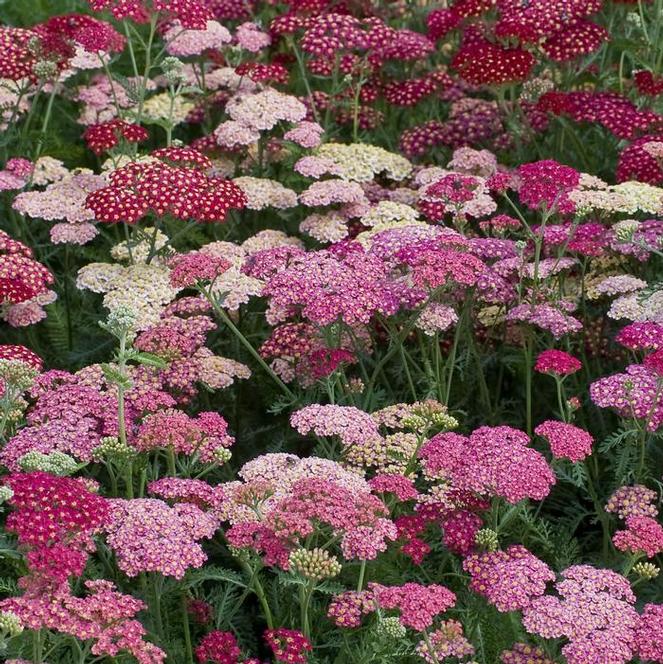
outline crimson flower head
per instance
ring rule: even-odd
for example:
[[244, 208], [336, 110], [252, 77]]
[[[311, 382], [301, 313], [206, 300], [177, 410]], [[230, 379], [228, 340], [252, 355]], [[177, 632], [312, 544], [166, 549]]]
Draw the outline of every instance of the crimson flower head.
[[643, 361], [643, 365], [651, 371], [661, 377], [663, 377], [663, 347], [645, 356]]
[[22, 243], [14, 240], [7, 234], [0, 230], [0, 303], [21, 303], [47, 291], [49, 285], [53, 283], [54, 277], [47, 268], [32, 258], [32, 250]]
[[535, 370], [540, 373], [545, 373], [557, 376], [566, 376], [576, 372], [581, 369], [582, 365], [578, 359], [563, 351], [553, 349], [549, 349], [540, 353], [535, 364]]
[[94, 549], [92, 538], [108, 521], [110, 513], [108, 500], [89, 491], [82, 479], [55, 476], [44, 472], [14, 473], [5, 480], [14, 493], [9, 501], [14, 510], [7, 518], [6, 529], [16, 534], [20, 544], [27, 548], [27, 561], [31, 571], [60, 582], [65, 581], [69, 575], [81, 575], [87, 560], [87, 553]]
[[453, 205], [460, 205], [472, 200], [475, 194], [475, 190], [479, 185], [479, 181], [473, 177], [464, 175], [454, 174], [446, 175], [436, 182], [430, 185], [426, 190], [427, 195], [435, 198], [442, 199], [445, 203]]
[[75, 53], [75, 46], [80, 45], [87, 51], [92, 53], [103, 52], [121, 52], [124, 48], [126, 39], [107, 22], [84, 14], [67, 14], [50, 18], [45, 22], [34, 27], [34, 31], [41, 39], [43, 48], [48, 52], [57, 54], [66, 59], [72, 57]]
[[474, 32], [466, 31], [461, 47], [452, 60], [452, 65], [464, 80], [476, 85], [512, 83], [527, 79], [535, 63], [535, 58], [531, 53], [521, 48], [507, 48], [488, 40]]
[[433, 40], [437, 40], [443, 37], [449, 32], [458, 26], [462, 18], [455, 9], [456, 8], [447, 8], [435, 9], [428, 14], [427, 21], [427, 29], [428, 37]]
[[251, 62], [246, 62], [239, 65], [236, 69], [236, 73], [242, 76], [246, 76], [255, 82], [271, 81], [276, 83], [287, 84], [289, 77], [289, 71], [282, 63], [276, 62], [267, 63]]
[[151, 156], [155, 157], [171, 166], [199, 169], [205, 170], [212, 167], [212, 161], [206, 156], [199, 151], [190, 147], [177, 147], [171, 146], [157, 149], [151, 152]]
[[[218, 177], [210, 177], [199, 168], [186, 167], [195, 159], [200, 167], [209, 163], [207, 157], [191, 149], [182, 150], [170, 148], [165, 151], [159, 150], [152, 154], [159, 160], [151, 162], [134, 162], [112, 172], [109, 177], [110, 185], [89, 194], [86, 200], [86, 207], [92, 211], [98, 221], [110, 223], [135, 223], [147, 214], [162, 216], [168, 215], [178, 219], [202, 222], [222, 222], [230, 209], [242, 209], [248, 200], [242, 190], [232, 182]], [[185, 158], [186, 165], [171, 165]]]
[[195, 650], [196, 657], [200, 664], [205, 664], [209, 662], [216, 664], [236, 664], [239, 660], [241, 652], [236, 639], [232, 633], [218, 630], [214, 630], [204, 636]]
[[41, 371], [43, 367], [43, 361], [40, 356], [24, 346], [20, 345], [9, 345], [0, 345], [0, 360], [16, 361], [20, 361], [39, 371]]
[[274, 653], [274, 658], [279, 662], [285, 662], [295, 664], [302, 663], [306, 664], [307, 658], [306, 653], [312, 650], [312, 646], [310, 642], [300, 631], [283, 628], [265, 630], [264, 636], [267, 643]]
[[90, 7], [96, 11], [110, 10], [114, 17], [119, 20], [130, 19], [139, 23], [147, 22], [151, 14], [158, 14], [170, 20], [179, 20], [183, 28], [187, 29], [204, 30], [206, 26], [206, 21], [215, 18], [206, 3], [199, 0], [151, 0], [101, 0], [89, 0]]
[[6, 78], [12, 80], [17, 80], [34, 77], [33, 68], [36, 63], [36, 54], [29, 48], [29, 44], [36, 35], [33, 31], [21, 28], [8, 27], [2, 26], [0, 30], [0, 78]]
[[575, 209], [575, 205], [567, 194], [580, 183], [580, 174], [573, 168], [560, 164], [553, 160], [540, 160], [540, 161], [524, 164], [518, 167], [517, 174], [520, 180], [519, 193], [519, 198], [522, 203], [533, 209], [537, 209], [542, 206], [549, 209], [554, 209], [560, 213], [572, 213]]
[[657, 96], [663, 93], [663, 77], [659, 76], [655, 76], [652, 72], [645, 70], [640, 70], [633, 73], [633, 80], [639, 94], [650, 96]]
[[88, 146], [95, 154], [100, 154], [113, 148], [119, 144], [121, 139], [131, 143], [137, 143], [146, 140], [149, 136], [148, 130], [138, 125], [116, 118], [109, 121], [98, 124], [91, 124], [82, 135]]

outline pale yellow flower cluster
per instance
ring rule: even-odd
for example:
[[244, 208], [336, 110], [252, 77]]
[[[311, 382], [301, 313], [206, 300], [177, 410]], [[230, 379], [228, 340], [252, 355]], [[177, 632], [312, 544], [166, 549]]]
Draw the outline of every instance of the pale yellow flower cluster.
[[365, 144], [353, 144], [325, 143], [315, 151], [316, 155], [331, 160], [339, 169], [338, 175], [343, 179], [358, 182], [369, 182], [377, 175], [383, 173], [392, 180], [401, 181], [408, 177], [412, 171], [412, 165], [406, 158], [376, 146]]

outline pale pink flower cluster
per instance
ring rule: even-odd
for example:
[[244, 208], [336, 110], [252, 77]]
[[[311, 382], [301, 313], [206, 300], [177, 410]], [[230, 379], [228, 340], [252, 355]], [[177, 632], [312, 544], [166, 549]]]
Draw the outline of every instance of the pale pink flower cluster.
[[314, 148], [321, 144], [321, 137], [325, 130], [316, 122], [302, 121], [294, 127], [284, 134], [284, 139], [289, 140], [305, 148]]
[[307, 216], [300, 224], [299, 228], [300, 232], [304, 233], [317, 240], [324, 243], [337, 242], [347, 237], [348, 233], [347, 217], [339, 211], [333, 210], [322, 213], [314, 213]]
[[4, 320], [13, 327], [22, 327], [35, 324], [46, 318], [47, 314], [44, 307], [54, 302], [57, 298], [57, 292], [49, 290], [44, 293], [40, 294], [29, 300], [19, 303], [6, 305], [0, 312], [0, 318]]
[[433, 336], [439, 332], [443, 332], [454, 326], [458, 321], [458, 316], [455, 310], [451, 306], [436, 302], [431, 302], [424, 307], [417, 318], [415, 326], [428, 336]]
[[245, 207], [251, 210], [260, 210], [270, 207], [278, 209], [284, 209], [291, 208], [297, 205], [297, 194], [293, 190], [286, 187], [276, 180], [265, 178], [261, 178], [246, 176], [234, 178], [233, 182], [245, 193], [248, 201]]
[[239, 145], [247, 145], [254, 142], [260, 138], [260, 132], [271, 130], [281, 121], [296, 123], [304, 119], [306, 115], [306, 106], [292, 95], [288, 95], [271, 88], [266, 88], [253, 94], [237, 94], [226, 105], [226, 112], [231, 119], [218, 126], [214, 133], [218, 144], [224, 147], [229, 148]]
[[269, 34], [262, 31], [257, 24], [250, 22], [245, 22], [238, 26], [235, 33], [235, 38], [239, 47], [252, 53], [257, 53], [271, 44], [271, 38]]
[[205, 30], [184, 29], [179, 20], [175, 20], [164, 34], [163, 38], [166, 43], [166, 49], [169, 54], [182, 57], [198, 55], [207, 50], [216, 50], [231, 42], [232, 37], [229, 31], [217, 21], [207, 20]]

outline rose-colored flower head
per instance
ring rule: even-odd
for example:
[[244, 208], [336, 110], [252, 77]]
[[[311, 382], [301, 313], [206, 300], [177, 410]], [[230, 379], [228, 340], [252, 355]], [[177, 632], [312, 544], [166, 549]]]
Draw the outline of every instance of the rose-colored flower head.
[[313, 650], [310, 642], [300, 631], [283, 628], [269, 629], [265, 631], [264, 636], [265, 640], [272, 651], [276, 661], [297, 664], [305, 664], [308, 658], [307, 653]]
[[[147, 214], [162, 216], [166, 215], [185, 220], [194, 220], [200, 222], [222, 222], [230, 209], [242, 209], [248, 200], [242, 190], [230, 181], [208, 176], [197, 167], [189, 167], [196, 156], [191, 148], [184, 152], [173, 149], [153, 153], [159, 161], [131, 163], [112, 172], [109, 177], [110, 182], [108, 186], [93, 192], [86, 198], [86, 207], [92, 211], [98, 221], [110, 223], [135, 223]], [[206, 164], [210, 161], [199, 153], [199, 157], [194, 164]], [[172, 164], [185, 158], [187, 162], [179, 166]]]
[[14, 240], [6, 233], [0, 230], [0, 304], [24, 302], [46, 292], [55, 279], [48, 269], [32, 258], [32, 250], [21, 242]]
[[542, 561], [537, 558], [522, 546], [514, 545], [505, 551], [485, 552], [467, 557], [463, 563], [464, 569], [473, 576], [469, 587], [476, 592], [483, 595], [502, 612], [521, 610], [531, 605], [532, 600], [544, 594], [547, 583], [555, 579], [554, 572]]
[[581, 362], [576, 358], [564, 351], [549, 349], [551, 350], [542, 351], [537, 358], [534, 369], [538, 372], [550, 374], [554, 376], [563, 377], [574, 373], [580, 370], [582, 366]]
[[170, 284], [177, 288], [186, 288], [195, 286], [199, 282], [212, 282], [231, 267], [231, 263], [221, 257], [199, 252], [190, 252], [176, 256], [169, 260], [170, 274]]
[[370, 588], [378, 606], [383, 609], [397, 609], [400, 614], [399, 618], [402, 625], [417, 631], [424, 631], [430, 627], [436, 617], [455, 605], [456, 595], [444, 586], [433, 584], [426, 586], [416, 583], [406, 583], [400, 586], [385, 586], [378, 584], [371, 584]]
[[197, 659], [200, 664], [205, 664], [209, 663], [218, 664], [236, 664], [240, 661], [241, 651], [234, 635], [230, 632], [225, 632], [218, 630], [214, 630], [203, 637], [195, 649], [195, 654]]
[[43, 362], [42, 358], [32, 351], [24, 346], [20, 345], [0, 345], [0, 360], [19, 361], [24, 363], [40, 372], [43, 367]]
[[206, 3], [200, 0], [88, 0], [92, 9], [96, 11], [110, 10], [114, 17], [119, 20], [128, 19], [141, 23], [148, 21], [151, 14], [158, 14], [161, 18], [179, 21], [184, 28], [198, 30], [205, 30], [207, 21], [214, 18]]
[[113, 148], [120, 144], [121, 140], [131, 143], [137, 143], [148, 139], [149, 135], [148, 131], [139, 125], [133, 124], [116, 118], [104, 123], [89, 125], [83, 135], [88, 147], [96, 154], [100, 154]]
[[643, 552], [648, 558], [652, 558], [663, 550], [663, 528], [659, 522], [654, 518], [650, 516], [641, 516], [633, 515], [626, 518], [626, 530], [622, 530], [615, 533], [613, 537], [613, 543], [618, 550], [636, 553]]
[[566, 458], [574, 462], [580, 461], [591, 454], [594, 439], [588, 432], [574, 425], [559, 421], [552, 420], [548, 420], [535, 427], [535, 433], [548, 441], [552, 452], [555, 458]]

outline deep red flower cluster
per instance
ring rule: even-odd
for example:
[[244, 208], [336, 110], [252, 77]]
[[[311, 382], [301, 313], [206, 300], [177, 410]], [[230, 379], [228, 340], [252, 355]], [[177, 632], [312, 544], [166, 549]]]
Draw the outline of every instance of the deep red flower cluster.
[[663, 142], [663, 133], [639, 138], [623, 149], [619, 156], [616, 172], [616, 177], [619, 182], [634, 180], [650, 184], [657, 185], [663, 182], [663, 169], [661, 163], [645, 149], [648, 144], [654, 142]]
[[43, 361], [41, 357], [26, 347], [21, 345], [10, 345], [0, 345], [0, 360], [16, 361], [20, 361], [30, 366], [39, 371], [43, 368]]
[[1, 26], [0, 31], [0, 78], [15, 80], [33, 77], [33, 68], [36, 62], [36, 55], [29, 47], [29, 42], [37, 35], [28, 29]]
[[6, 233], [0, 230], [0, 304], [7, 303], [18, 303], [26, 301], [48, 290], [48, 286], [53, 283], [54, 277], [47, 268], [32, 258], [32, 250], [21, 242], [14, 240]]
[[151, 14], [158, 14], [163, 18], [174, 20], [179, 20], [183, 28], [204, 30], [206, 26], [206, 21], [213, 18], [212, 12], [202, 0], [150, 0], [100, 0], [89, 0], [92, 10], [99, 11], [109, 9], [116, 19], [129, 19], [140, 23], [148, 21]]
[[312, 651], [312, 646], [310, 642], [300, 631], [283, 628], [266, 630], [264, 636], [267, 643], [272, 650], [275, 658], [278, 662], [285, 662], [295, 664], [302, 663], [306, 663], [307, 659], [306, 653]]
[[119, 144], [121, 139], [127, 142], [136, 143], [146, 140], [149, 136], [148, 131], [139, 125], [131, 123], [116, 118], [103, 123], [90, 125], [82, 135], [88, 146], [95, 154], [100, 154], [113, 148]]
[[34, 28], [34, 32], [40, 37], [42, 47], [46, 52], [56, 54], [65, 59], [72, 57], [75, 53], [75, 45], [80, 45], [87, 51], [92, 53], [103, 52], [121, 52], [124, 48], [126, 39], [108, 23], [90, 16], [82, 14], [67, 14], [53, 17]]
[[208, 662], [215, 664], [236, 664], [239, 660], [241, 651], [234, 636], [231, 632], [223, 632], [219, 630], [215, 630], [205, 635], [195, 650], [195, 654], [197, 659], [200, 664], [204, 664]]
[[492, 42], [477, 34], [466, 32], [461, 47], [452, 60], [452, 65], [459, 73], [463, 79], [476, 85], [513, 83], [527, 79], [536, 62], [534, 57], [530, 52], [518, 47], [508, 48], [496, 43]]
[[577, 122], [599, 123], [618, 138], [628, 139], [632, 140], [642, 133], [655, 130], [663, 126], [663, 116], [652, 111], [639, 109], [623, 95], [611, 92], [560, 92], [556, 91], [543, 94], [535, 108], [556, 115], [566, 116]]
[[27, 559], [31, 570], [59, 581], [64, 581], [70, 574], [81, 574], [87, 560], [87, 551], [93, 550], [92, 535], [100, 530], [109, 519], [109, 505], [106, 499], [90, 492], [82, 480], [56, 476], [41, 472], [15, 473], [5, 480], [14, 493], [9, 502], [16, 509], [7, 518], [6, 528], [17, 535], [19, 543], [29, 548]]
[[663, 93], [663, 76], [655, 76], [652, 72], [645, 70], [640, 70], [633, 73], [633, 80], [638, 91], [642, 95], [653, 96], [657, 96]]
[[200, 169], [187, 167], [197, 155], [200, 163], [209, 163], [208, 159], [190, 148], [187, 152], [187, 164], [182, 166], [169, 165], [162, 157], [172, 161], [181, 157], [181, 153], [156, 151], [153, 156], [161, 157], [157, 162], [134, 162], [112, 172], [109, 177], [110, 185], [89, 194], [86, 200], [86, 207], [92, 211], [98, 221], [113, 223], [121, 222], [134, 223], [149, 213], [159, 216], [167, 215], [184, 220], [194, 220], [200, 222], [222, 222], [230, 209], [242, 209], [246, 203], [246, 197], [242, 190], [230, 181], [203, 173]]

